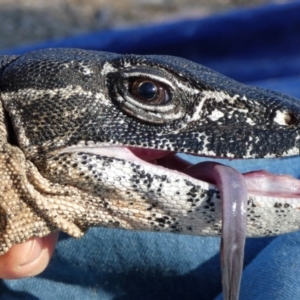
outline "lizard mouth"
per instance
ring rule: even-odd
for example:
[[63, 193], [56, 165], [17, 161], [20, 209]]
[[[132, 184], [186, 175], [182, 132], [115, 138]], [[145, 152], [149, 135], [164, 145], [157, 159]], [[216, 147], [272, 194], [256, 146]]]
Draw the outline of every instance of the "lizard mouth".
[[247, 221], [247, 208], [248, 196], [255, 195], [269, 199], [270, 205], [274, 205], [274, 201], [271, 197], [295, 198], [299, 198], [300, 192], [300, 181], [289, 176], [281, 175], [274, 175], [265, 171], [256, 171], [243, 174], [230, 167], [216, 163], [211, 162], [207, 162], [192, 164], [178, 156], [176, 152], [132, 147], [116, 146], [107, 146], [92, 145], [88, 146], [72, 146], [61, 150], [58, 152], [84, 152], [133, 162], [140, 165], [154, 165], [159, 169], [164, 169], [167, 176], [171, 176], [175, 172], [177, 176], [189, 178], [192, 177], [199, 181], [199, 186], [208, 183], [215, 186], [221, 194], [222, 208], [221, 255], [223, 286], [224, 293], [228, 295], [238, 295], [241, 278], [242, 274]]
[[240, 284], [242, 275], [244, 255], [244, 249], [246, 237], [246, 221], [247, 214], [246, 209], [248, 196], [247, 193], [246, 181], [240, 173], [232, 168], [220, 164], [208, 162], [193, 165], [177, 156], [175, 153], [161, 153], [161, 151], [155, 152], [146, 150], [146, 153], [141, 149], [132, 148], [131, 151], [141, 158], [145, 157], [151, 160], [149, 162], [171, 169], [182, 172], [194, 178], [216, 185], [220, 192], [222, 203], [222, 215], [221, 254], [221, 264], [222, 272], [223, 292], [226, 299], [235, 299], [239, 294]]
[[[245, 173], [242, 174], [246, 183], [248, 194], [252, 195], [256, 195], [274, 197], [295, 198], [299, 198], [300, 194], [300, 180], [288, 175], [276, 175], [264, 170], [258, 170]], [[193, 164], [186, 160], [179, 157], [176, 153], [169, 151], [146, 149], [141, 148], [127, 147], [131, 152], [139, 158], [153, 164], [184, 173], [194, 178], [216, 185], [216, 179], [212, 173], [207, 162], [204, 162]], [[213, 165], [213, 162], [209, 163]]]
[[248, 195], [255, 195], [269, 197], [298, 198], [300, 193], [300, 181], [290, 176], [284, 175], [275, 175], [263, 170], [241, 174], [236, 170], [229, 167], [212, 162], [204, 162], [192, 165], [191, 163], [177, 156], [176, 153], [141, 149], [135, 148], [129, 148], [135, 155], [142, 159], [147, 160], [151, 163], [171, 169], [182, 172], [192, 177], [216, 185], [221, 194], [222, 206], [222, 214], [221, 255], [221, 261], [223, 292], [226, 299], [233, 299], [238, 298], [243, 267], [245, 241], [246, 237]]

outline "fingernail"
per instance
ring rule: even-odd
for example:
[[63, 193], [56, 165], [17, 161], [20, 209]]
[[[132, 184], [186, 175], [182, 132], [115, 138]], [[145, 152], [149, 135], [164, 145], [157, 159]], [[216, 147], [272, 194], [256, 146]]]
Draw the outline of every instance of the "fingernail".
[[43, 243], [43, 238], [33, 238], [29, 240], [25, 243], [28, 243], [27, 248], [28, 246], [28, 254], [29, 255], [25, 256], [24, 260], [20, 265], [19, 263], [19, 267], [23, 267], [29, 265], [38, 259], [43, 250], [43, 246], [44, 242]]

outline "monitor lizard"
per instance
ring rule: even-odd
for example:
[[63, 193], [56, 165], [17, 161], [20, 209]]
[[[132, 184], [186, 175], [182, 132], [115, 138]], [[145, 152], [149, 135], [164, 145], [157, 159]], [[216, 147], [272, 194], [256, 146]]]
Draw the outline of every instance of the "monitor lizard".
[[208, 236], [222, 236], [221, 250], [224, 299], [237, 299], [242, 269], [245, 236], [268, 236], [298, 230], [300, 226], [300, 212], [299, 181], [290, 177], [275, 175], [262, 171], [242, 175], [232, 168], [214, 163], [204, 163], [192, 165], [178, 157], [177, 152], [213, 157], [242, 158], [270, 158], [299, 154], [300, 121], [300, 105], [297, 99], [277, 92], [244, 85], [203, 66], [178, 57], [154, 55], [125, 55], [76, 49], [45, 49], [18, 56], [0, 56], [0, 96], [1, 100], [0, 127], [0, 255], [8, 251], [13, 244], [20, 243], [34, 236], [41, 237], [59, 229], [75, 237], [80, 237], [90, 226], [159, 231]]

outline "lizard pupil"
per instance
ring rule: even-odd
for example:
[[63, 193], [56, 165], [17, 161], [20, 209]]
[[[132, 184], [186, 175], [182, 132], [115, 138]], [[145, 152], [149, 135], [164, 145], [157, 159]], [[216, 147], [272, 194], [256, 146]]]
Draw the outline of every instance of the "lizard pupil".
[[140, 84], [138, 88], [138, 92], [141, 98], [145, 99], [146, 100], [150, 100], [154, 99], [157, 94], [157, 87], [151, 82], [149, 82], [145, 81]]
[[129, 93], [138, 101], [143, 102], [148, 105], [161, 105], [167, 103], [171, 99], [169, 90], [167, 86], [157, 81], [146, 78], [133, 78], [129, 83]]

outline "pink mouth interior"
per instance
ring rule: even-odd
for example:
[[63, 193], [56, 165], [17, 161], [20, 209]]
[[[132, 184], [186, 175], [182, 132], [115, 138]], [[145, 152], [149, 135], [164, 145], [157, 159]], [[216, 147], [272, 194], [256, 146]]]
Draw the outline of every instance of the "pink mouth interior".
[[[298, 198], [300, 195], [300, 180], [294, 178], [288, 175], [276, 175], [263, 170], [247, 172], [243, 174], [243, 176], [247, 186], [248, 194], [252, 194], [266, 196], [271, 196], [293, 198]], [[200, 163], [193, 165], [193, 169], [190, 169], [192, 164], [182, 159], [176, 155], [176, 153], [169, 151], [146, 149], [129, 147], [130, 151], [139, 158], [150, 163], [181, 172], [186, 174], [192, 177], [212, 184], [216, 184], [216, 180], [207, 167], [206, 163]]]

